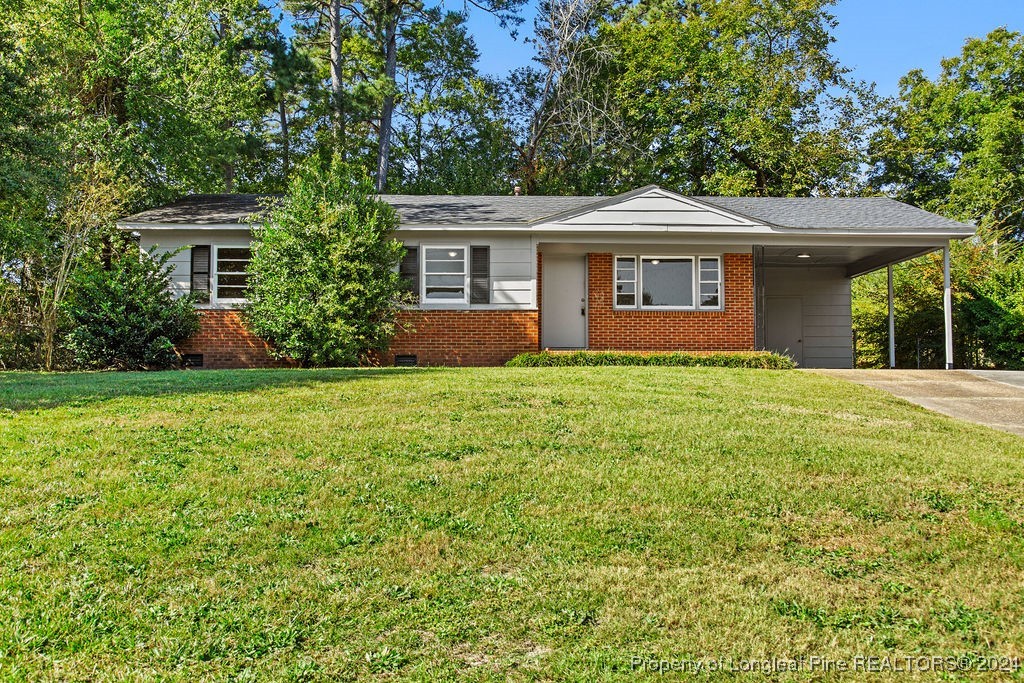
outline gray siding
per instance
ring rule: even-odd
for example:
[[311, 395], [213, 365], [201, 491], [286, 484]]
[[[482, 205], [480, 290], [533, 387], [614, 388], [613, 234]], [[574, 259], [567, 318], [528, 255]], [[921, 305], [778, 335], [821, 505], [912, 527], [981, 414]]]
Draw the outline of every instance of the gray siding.
[[765, 268], [765, 290], [768, 297], [776, 296], [797, 297], [802, 300], [803, 322], [802, 336], [803, 342], [803, 366], [822, 368], [850, 368], [853, 364], [851, 303], [850, 280], [841, 268], [817, 267], [797, 267], [775, 268]]
[[[410, 231], [401, 230], [397, 236], [408, 246], [452, 245], [485, 246], [490, 247], [490, 273], [491, 303], [487, 305], [477, 304], [471, 306], [475, 309], [535, 309], [535, 285], [536, 257], [531, 239], [528, 235], [514, 236], [489, 235], [472, 232], [429, 235], [422, 231], [417, 234], [406, 234]], [[437, 309], [437, 305], [424, 308]]]
[[[535, 309], [536, 256], [530, 236], [498, 236], [473, 233], [446, 233], [428, 236], [422, 233], [408, 236], [403, 231], [397, 236], [410, 246], [437, 244], [460, 244], [490, 247], [491, 305], [473, 305], [473, 308], [516, 309]], [[141, 247], [147, 251], [171, 251], [182, 247], [186, 248], [172, 258], [174, 269], [172, 274], [173, 292], [179, 296], [188, 293], [190, 286], [191, 268], [189, 246], [200, 244], [219, 246], [237, 246], [248, 244], [250, 236], [247, 230], [166, 229], [162, 230], [139, 230]]]
[[176, 229], [174, 230], [139, 230], [141, 248], [150, 253], [173, 251], [183, 247], [181, 251], [174, 255], [170, 263], [173, 264], [172, 279], [172, 291], [177, 296], [186, 295], [190, 290], [191, 266], [190, 247], [194, 245], [209, 245], [236, 246], [248, 244], [250, 237], [246, 230], [216, 230]]

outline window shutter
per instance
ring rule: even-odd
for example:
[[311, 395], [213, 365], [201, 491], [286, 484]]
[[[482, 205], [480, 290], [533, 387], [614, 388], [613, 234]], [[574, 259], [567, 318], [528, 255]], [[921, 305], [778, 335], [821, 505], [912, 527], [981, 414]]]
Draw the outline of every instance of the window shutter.
[[471, 246], [471, 289], [470, 304], [490, 304], [490, 269], [489, 246]]
[[409, 291], [417, 295], [418, 299], [419, 289], [419, 264], [418, 247], [413, 246], [411, 247], [405, 247], [405, 254], [400, 262], [399, 273], [402, 279], [405, 280]]
[[211, 249], [210, 245], [201, 245], [199, 246], [193, 246], [191, 250], [191, 292], [203, 295], [199, 298], [209, 302], [211, 261]]

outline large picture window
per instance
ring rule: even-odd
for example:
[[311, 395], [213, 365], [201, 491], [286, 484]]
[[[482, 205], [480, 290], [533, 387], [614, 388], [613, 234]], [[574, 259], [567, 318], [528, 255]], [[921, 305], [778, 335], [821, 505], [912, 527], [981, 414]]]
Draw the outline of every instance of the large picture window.
[[722, 307], [721, 259], [717, 257], [673, 256], [616, 256], [614, 260], [615, 266], [615, 308], [663, 309], [674, 310], [718, 309]]
[[641, 258], [641, 275], [642, 307], [657, 307], [688, 308], [693, 307], [693, 268], [694, 262], [692, 258], [652, 258]]
[[215, 251], [215, 267], [216, 299], [221, 302], [232, 303], [244, 302], [246, 298], [246, 289], [248, 281], [247, 269], [251, 258], [251, 249], [247, 247], [217, 247]]
[[467, 249], [463, 246], [452, 247], [423, 247], [423, 293], [422, 302], [427, 303], [468, 303], [467, 292]]

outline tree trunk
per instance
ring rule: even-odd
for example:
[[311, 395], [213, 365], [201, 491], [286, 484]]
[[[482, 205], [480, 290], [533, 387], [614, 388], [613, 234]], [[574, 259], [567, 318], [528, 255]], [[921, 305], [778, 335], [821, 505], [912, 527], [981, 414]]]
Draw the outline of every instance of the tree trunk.
[[397, 33], [400, 9], [392, 6], [389, 2], [390, 12], [385, 15], [384, 19], [386, 23], [384, 37], [385, 75], [388, 89], [384, 96], [380, 119], [378, 149], [376, 189], [378, 193], [383, 193], [387, 186], [387, 181], [392, 123], [395, 104], [395, 99], [397, 60]]
[[286, 184], [287, 183], [290, 167], [290, 150], [289, 127], [288, 114], [285, 99], [283, 96], [279, 102], [278, 110], [281, 135], [282, 165], [282, 176]]
[[56, 346], [57, 342], [56, 338], [57, 332], [57, 315], [55, 310], [47, 310], [43, 314], [40, 321], [43, 334], [42, 346], [43, 350], [43, 366], [45, 370], [49, 372], [54, 370], [54, 359]]
[[[235, 171], [234, 148], [228, 152], [228, 156], [222, 163], [222, 174], [225, 193], [232, 194], [234, 187]], [[225, 16], [221, 12], [218, 25], [219, 31], [218, 31], [220, 42], [225, 42], [231, 33], [231, 27], [225, 20]], [[227, 133], [234, 127], [235, 122], [229, 119], [220, 125], [220, 129]]]
[[337, 152], [344, 158], [346, 140], [343, 83], [342, 56], [342, 41], [341, 0], [330, 0], [329, 9], [330, 57], [331, 93], [332, 122]]

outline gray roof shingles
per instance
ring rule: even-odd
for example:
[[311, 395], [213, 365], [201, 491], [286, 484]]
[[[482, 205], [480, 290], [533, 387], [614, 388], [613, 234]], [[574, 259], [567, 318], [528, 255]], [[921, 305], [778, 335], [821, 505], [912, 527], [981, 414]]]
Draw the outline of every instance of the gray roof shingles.
[[[777, 198], [755, 197], [691, 197], [695, 200], [777, 228], [868, 231], [894, 230], [967, 232], [974, 228], [888, 198]], [[570, 196], [504, 196], [382, 195], [398, 212], [403, 225], [520, 225], [536, 223], [548, 218], [585, 210], [588, 206], [607, 203], [615, 198]], [[123, 218], [120, 223], [134, 225], [152, 224], [223, 225], [247, 223], [275, 199], [275, 195], [233, 194], [229, 195], [191, 195], [173, 203]]]
[[882, 197], [828, 198], [726, 197], [693, 197], [695, 200], [781, 228], [794, 229], [861, 230], [883, 229], [938, 230], [963, 230], [969, 226], [892, 199]]
[[134, 224], [147, 224], [224, 225], [246, 223], [252, 215], [260, 213], [267, 204], [275, 201], [276, 195], [240, 194], [200, 194], [188, 196], [169, 204], [135, 214], [122, 219], [118, 222]]
[[[600, 198], [573, 196], [495, 196], [439, 195], [382, 195], [398, 212], [403, 224], [517, 224], [532, 223], [553, 215], [582, 208], [596, 201]], [[192, 195], [167, 205], [139, 213], [122, 219], [122, 223], [140, 224], [144, 223], [210, 225], [246, 223], [275, 199], [275, 195], [235, 194], [231, 195]]]

